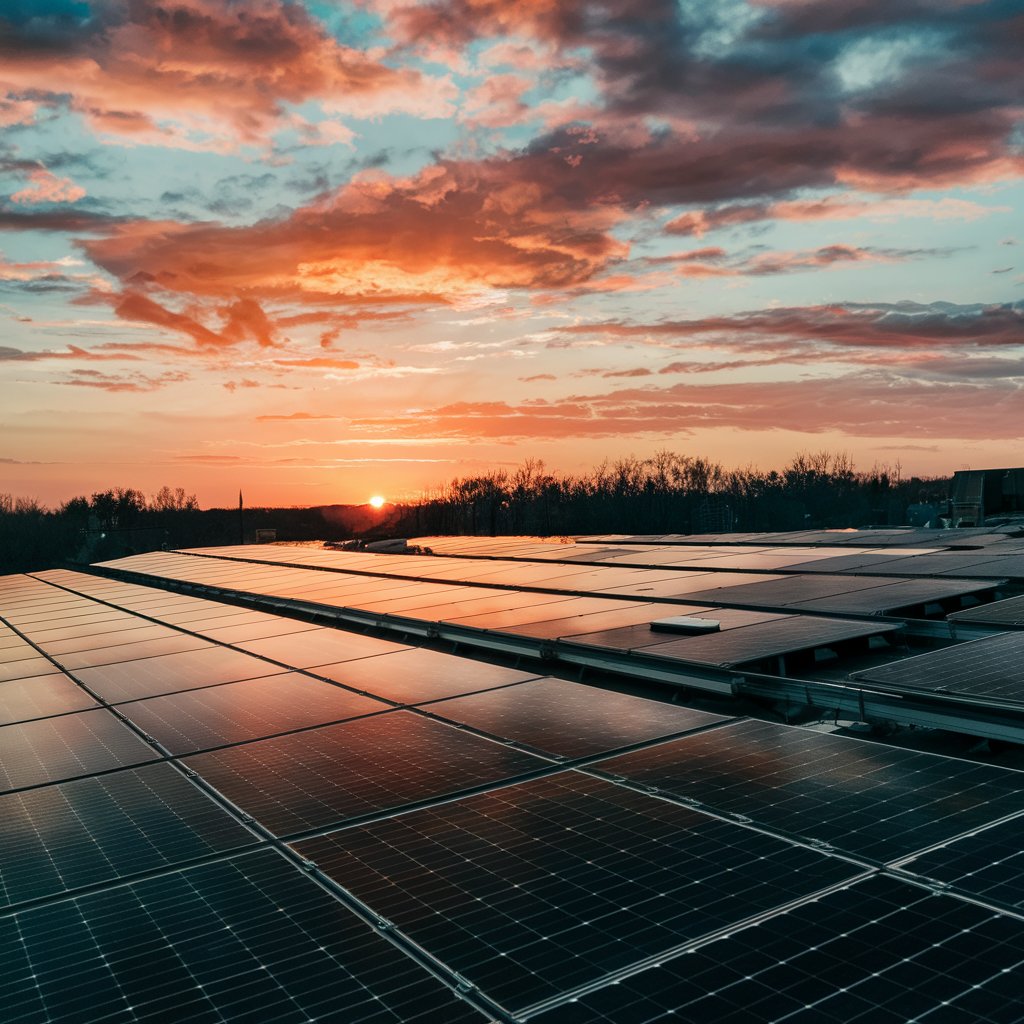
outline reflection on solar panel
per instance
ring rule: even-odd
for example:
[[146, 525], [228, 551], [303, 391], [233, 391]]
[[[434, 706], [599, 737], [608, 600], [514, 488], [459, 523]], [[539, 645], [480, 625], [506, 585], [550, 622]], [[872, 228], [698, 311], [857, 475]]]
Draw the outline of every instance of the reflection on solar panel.
[[99, 709], [59, 717], [0, 727], [0, 792], [48, 783], [142, 763], [157, 759], [156, 753], [108, 711]]
[[[894, 631], [901, 627], [894, 624], [871, 623], [840, 619], [814, 619], [804, 616], [786, 616], [714, 633], [677, 639], [644, 648], [644, 654], [679, 659], [685, 661], [727, 667], [764, 660], [768, 658]], [[654, 634], [663, 639], [665, 634]]]
[[1016, 817], [1008, 821], [958, 839], [938, 849], [919, 855], [900, 865], [904, 870], [949, 884], [957, 890], [979, 898], [1024, 910], [1024, 818]]
[[65, 654], [55, 654], [54, 658], [66, 670], [76, 672], [81, 669], [131, 662], [184, 652], [214, 649], [209, 643], [201, 638], [182, 634], [174, 634], [173, 636], [140, 642], [128, 642], [114, 646]]
[[92, 668], [77, 670], [74, 675], [103, 699], [111, 703], [140, 699], [157, 695], [281, 673], [284, 669], [267, 661], [225, 648], [211, 648]]
[[1018, 702], [1024, 701], [1024, 631], [996, 635], [910, 658], [853, 674], [851, 678], [886, 686], [952, 693]]
[[83, 710], [97, 705], [86, 693], [63, 674], [55, 673], [29, 679], [0, 683], [0, 725]]
[[0, 863], [0, 903], [8, 905], [164, 867], [252, 844], [255, 836], [235, 821], [169, 764], [151, 765], [0, 796], [0, 820], [3, 824], [5, 854]]
[[330, 665], [317, 666], [309, 671], [335, 680], [354, 689], [363, 690], [397, 703], [415, 704], [482, 690], [519, 683], [537, 676], [536, 672], [525, 672], [423, 649], [405, 649], [393, 654]]
[[38, 655], [33, 649], [27, 647], [22, 653], [26, 656], [0, 662], [0, 683], [13, 680], [35, 677], [53, 673], [55, 665], [47, 659]]
[[698, 801], [716, 812], [739, 814], [772, 831], [826, 842], [853, 855], [887, 862], [1024, 809], [1024, 775], [984, 765], [763, 722], [746, 721], [599, 762], [592, 769]]
[[888, 878], [875, 876], [609, 985], [580, 996], [561, 1007], [529, 1018], [541, 1024], [591, 1024], [672, 1020], [744, 1024], [752, 1021], [800, 1023], [946, 1021], [1010, 1024], [1021, 1020], [1018, 970], [1024, 962], [1024, 924], [947, 896], [935, 896]]
[[343, 821], [514, 777], [545, 767], [549, 762], [402, 711], [193, 756], [184, 762], [237, 805], [279, 836], [324, 827]]
[[175, 754], [192, 752], [384, 711], [390, 706], [296, 672], [152, 698], [127, 704], [122, 709], [127, 718]]
[[241, 642], [239, 646], [256, 654], [282, 662], [296, 668], [305, 668], [317, 665], [340, 662], [393, 653], [405, 649], [403, 645], [373, 637], [327, 628], [318, 628], [318, 630], [261, 640]]
[[240, 1020], [279, 1021], [342, 1020], [349, 1024], [384, 1024], [482, 1021], [480, 1015], [275, 853], [266, 851], [173, 873], [0, 919], [0, 984], [5, 994], [4, 1021], [33, 1024], [59, 1020], [87, 1024], [103, 1021], [156, 1021], [178, 1024], [202, 1024]]
[[525, 744], [556, 756], [573, 758], [585, 756], [725, 721], [725, 717], [625, 694], [602, 690], [559, 679], [549, 678], [428, 705], [426, 711], [505, 739]]
[[572, 771], [298, 843], [298, 851], [507, 1008], [523, 1007], [705, 934], [855, 875], [852, 865]]

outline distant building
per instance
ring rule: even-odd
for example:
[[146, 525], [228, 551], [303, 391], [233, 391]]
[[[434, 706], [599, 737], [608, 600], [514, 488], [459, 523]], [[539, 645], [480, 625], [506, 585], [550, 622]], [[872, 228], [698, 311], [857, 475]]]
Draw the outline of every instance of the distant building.
[[1001, 468], [995, 469], [957, 471], [953, 478], [950, 498], [952, 525], [956, 527], [973, 527], [985, 525], [987, 519], [1004, 515], [1024, 514], [1024, 468]]

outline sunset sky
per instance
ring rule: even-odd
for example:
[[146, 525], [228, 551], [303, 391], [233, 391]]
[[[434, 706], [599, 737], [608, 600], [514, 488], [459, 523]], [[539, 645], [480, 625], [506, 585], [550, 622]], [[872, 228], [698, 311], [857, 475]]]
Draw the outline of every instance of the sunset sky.
[[5, 0], [0, 10], [0, 490], [50, 503], [113, 486], [182, 486], [208, 505], [292, 504], [412, 499], [433, 483], [541, 457], [551, 469], [575, 473], [606, 459], [669, 448], [736, 465], [783, 466], [797, 451], [846, 450], [860, 469], [900, 462], [904, 475], [1024, 463], [1024, 180], [1024, 4], [1019, 0], [373, 0], [292, 3], [275, 0]]

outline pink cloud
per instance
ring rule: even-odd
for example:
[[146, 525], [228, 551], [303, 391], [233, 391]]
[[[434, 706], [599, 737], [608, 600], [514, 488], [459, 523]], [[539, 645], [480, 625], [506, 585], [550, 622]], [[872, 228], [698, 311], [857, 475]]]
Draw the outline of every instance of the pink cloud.
[[86, 195], [85, 189], [77, 185], [69, 178], [60, 178], [41, 167], [28, 172], [29, 184], [11, 195], [11, 201], [22, 204], [59, 203], [74, 203]]

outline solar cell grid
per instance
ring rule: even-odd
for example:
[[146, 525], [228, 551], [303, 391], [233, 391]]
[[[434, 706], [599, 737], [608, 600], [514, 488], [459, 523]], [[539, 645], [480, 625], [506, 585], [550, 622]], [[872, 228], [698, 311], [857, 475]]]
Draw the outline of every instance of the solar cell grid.
[[155, 760], [158, 755], [107, 710], [97, 709], [51, 718], [0, 727], [0, 792], [63, 780]]
[[1024, 773], [770, 723], [746, 721], [599, 762], [592, 769], [698, 801], [717, 812], [742, 814], [769, 830], [827, 842], [856, 856], [887, 862], [1024, 809]]
[[987, 623], [1004, 626], [1017, 626], [1024, 625], [1024, 595], [966, 609], [952, 614], [948, 618], [954, 622], [972, 622]]
[[343, 1021], [347, 1024], [426, 1024], [483, 1021], [481, 1015], [274, 852], [266, 851], [173, 873], [0, 919], [0, 985], [13, 995], [5, 1007], [5, 1022], [26, 1024], [158, 1021], [162, 1024], [221, 1024], [225, 1021], [273, 1021], [277, 1024], [304, 1024], [312, 1020]]
[[[149, 624], [143, 620], [137, 620], [138, 624], [135, 628], [123, 628], [113, 631], [82, 633], [74, 637], [52, 638], [33, 637], [34, 641], [50, 656], [63, 656], [84, 652], [97, 652], [93, 657], [108, 658], [113, 651], [113, 660], [120, 660], [120, 653], [139, 643], [151, 644], [159, 640], [180, 641], [184, 635], [166, 627]], [[192, 644], [198, 646], [203, 642], [194, 638], [188, 638]]]
[[333, 825], [349, 819], [507, 779], [545, 767], [549, 762], [401, 710], [384, 715], [188, 757], [186, 763], [226, 797], [280, 836]]
[[331, 665], [318, 666], [309, 670], [358, 690], [362, 690], [397, 703], [415, 704], [471, 692], [516, 684], [536, 677], [537, 673], [522, 671], [425, 649], [411, 648], [389, 654]]
[[281, 673], [284, 669], [267, 661], [233, 650], [212, 645], [203, 649], [90, 668], [75, 670], [76, 677], [104, 700], [111, 703], [134, 700], [174, 692]]
[[1016, 817], [1008, 821], [958, 839], [939, 848], [917, 856], [900, 866], [905, 870], [950, 884], [958, 891], [1024, 911], [1024, 817]]
[[508, 740], [524, 743], [554, 756], [573, 758], [585, 756], [724, 721], [725, 717], [555, 678], [543, 678], [515, 686], [429, 704], [426, 708], [428, 712]]
[[322, 664], [335, 663], [393, 653], [408, 648], [401, 644], [339, 629], [327, 628], [318, 628], [300, 633], [252, 641], [241, 642], [239, 646], [256, 654], [276, 660], [295, 668], [305, 668]]
[[278, 734], [387, 710], [387, 704], [296, 673], [278, 675], [152, 698], [127, 704], [122, 709], [127, 718], [175, 754], [187, 753]]
[[66, 670], [76, 672], [81, 669], [114, 665], [187, 652], [211, 651], [216, 649], [208, 641], [181, 632], [159, 638], [135, 642], [129, 642], [70, 653], [53, 654], [54, 659]]
[[1018, 702], [1024, 701], [1024, 632], [1016, 631], [992, 636], [854, 673], [851, 678], [889, 687], [908, 688]]
[[55, 673], [28, 679], [0, 683], [0, 726], [12, 723], [53, 716], [78, 711], [97, 706], [95, 701], [63, 674]]
[[7, 906], [250, 845], [257, 841], [254, 834], [239, 824], [170, 765], [161, 763], [0, 796], [0, 819], [3, 823], [4, 855], [0, 862], [0, 902]]
[[528, 1019], [543, 1024], [652, 1024], [656, 1021], [714, 1021], [720, 1024], [766, 1024], [783, 1021], [804, 1024], [859, 1021], [865, 1024], [894, 1024], [915, 1021], [1015, 1024], [1021, 1020], [1018, 973], [1024, 962], [1024, 925], [948, 896], [936, 896], [877, 875], [831, 894], [590, 993]]
[[19, 649], [19, 653], [27, 654], [30, 649], [33, 655], [0, 663], [0, 683], [51, 674], [55, 671], [53, 663], [46, 658], [36, 654], [32, 648], [23, 651]]
[[514, 1010], [682, 943], [856, 874], [850, 864], [570, 771], [298, 843], [296, 849], [501, 1004]]

